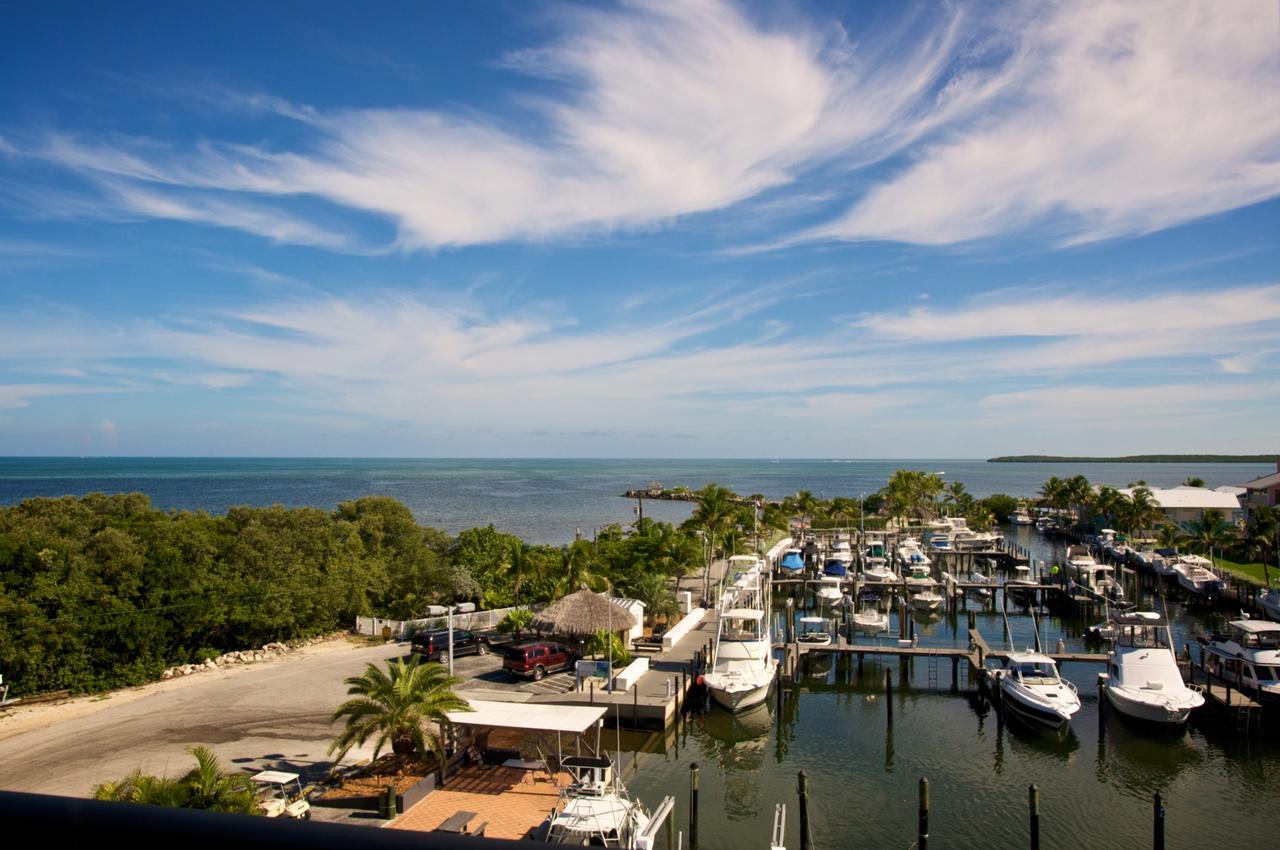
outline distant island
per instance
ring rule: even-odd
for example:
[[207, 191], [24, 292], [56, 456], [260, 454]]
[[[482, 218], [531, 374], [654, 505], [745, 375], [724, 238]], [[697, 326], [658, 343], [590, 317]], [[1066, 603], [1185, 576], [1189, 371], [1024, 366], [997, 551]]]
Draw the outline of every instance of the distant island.
[[1110, 457], [1082, 457], [1039, 455], [1025, 455], [1005, 456], [988, 459], [992, 463], [1232, 463], [1267, 464], [1279, 461], [1279, 455], [1231, 455], [1198, 454], [1194, 455], [1141, 455]]

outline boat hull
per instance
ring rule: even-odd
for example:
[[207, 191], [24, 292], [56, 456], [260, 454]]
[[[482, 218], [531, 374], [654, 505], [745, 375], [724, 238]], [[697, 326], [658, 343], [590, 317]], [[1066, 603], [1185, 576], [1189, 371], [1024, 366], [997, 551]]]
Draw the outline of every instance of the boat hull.
[[730, 711], [737, 712], [746, 710], [762, 703], [769, 697], [773, 682], [772, 677], [766, 683], [750, 687], [721, 688], [708, 685], [708, 689], [714, 701]]
[[1172, 706], [1132, 698], [1125, 693], [1125, 689], [1118, 687], [1106, 687], [1105, 692], [1109, 705], [1119, 713], [1131, 719], [1147, 723], [1165, 726], [1177, 726], [1185, 723], [1196, 705]]

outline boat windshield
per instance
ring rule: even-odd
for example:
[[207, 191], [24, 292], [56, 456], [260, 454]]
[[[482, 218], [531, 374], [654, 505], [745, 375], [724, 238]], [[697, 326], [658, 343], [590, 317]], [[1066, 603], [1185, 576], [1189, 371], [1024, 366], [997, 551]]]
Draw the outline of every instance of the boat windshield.
[[760, 639], [759, 629], [760, 621], [756, 619], [727, 618], [723, 624], [721, 634], [725, 640], [752, 641]]
[[1280, 648], [1280, 629], [1255, 632], [1246, 632], [1242, 633], [1240, 643], [1247, 648]]
[[1040, 662], [1020, 662], [1015, 667], [1015, 673], [1019, 680], [1026, 684], [1055, 684], [1059, 681], [1056, 668], [1051, 664]]

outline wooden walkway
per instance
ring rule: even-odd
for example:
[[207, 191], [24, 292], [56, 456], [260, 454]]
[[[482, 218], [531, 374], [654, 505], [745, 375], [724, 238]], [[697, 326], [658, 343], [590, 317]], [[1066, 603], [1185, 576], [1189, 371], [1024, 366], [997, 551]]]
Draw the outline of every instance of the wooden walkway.
[[[967, 661], [972, 672], [983, 672], [987, 658], [1005, 662], [1010, 654], [1009, 650], [992, 650], [978, 629], [969, 629], [970, 647], [934, 647], [914, 645], [906, 639], [893, 639], [893, 643], [877, 644], [850, 642], [843, 635], [827, 646], [809, 646], [797, 643], [775, 645], [775, 649], [783, 650], [791, 662], [787, 668], [794, 671], [800, 658], [809, 654], [831, 654], [856, 656], [860, 660], [865, 656], [908, 658], [947, 658], [956, 663], [961, 660]], [[1070, 652], [1043, 652], [1058, 664], [1076, 663], [1107, 664], [1109, 656], [1104, 653]]]

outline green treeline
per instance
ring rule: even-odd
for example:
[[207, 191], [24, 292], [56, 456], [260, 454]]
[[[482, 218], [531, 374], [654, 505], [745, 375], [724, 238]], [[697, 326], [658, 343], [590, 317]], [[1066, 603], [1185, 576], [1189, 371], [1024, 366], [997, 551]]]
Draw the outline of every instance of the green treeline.
[[409, 618], [421, 616], [429, 604], [470, 599], [486, 607], [543, 602], [583, 583], [598, 588], [610, 587], [650, 603], [652, 611], [669, 610], [675, 603], [667, 580], [703, 564], [701, 541], [690, 532], [647, 520], [625, 532], [619, 525], [604, 528], [596, 541], [580, 541], [567, 547], [531, 546], [488, 525], [453, 536], [417, 523], [406, 505], [387, 497], [368, 497], [341, 504], [336, 510], [237, 507], [222, 516], [154, 509], [145, 494], [93, 495], [32, 500], [0, 509], [0, 670], [15, 695], [63, 689], [90, 692], [154, 680], [165, 668], [275, 641], [288, 641], [351, 627], [357, 614]]
[[1280, 455], [1222, 455], [1204, 454], [1202, 455], [1142, 455], [1107, 457], [1085, 457], [1034, 455], [1003, 456], [989, 459], [990, 463], [1032, 463], [1041, 462], [1064, 463], [1236, 463], [1269, 464], [1280, 460]]
[[367, 497], [341, 504], [334, 510], [236, 507], [223, 516], [155, 509], [145, 495], [130, 494], [34, 499], [0, 509], [0, 669], [14, 696], [63, 689], [88, 693], [156, 679], [165, 668], [275, 641], [289, 641], [350, 628], [358, 614], [410, 619], [424, 616], [428, 605], [470, 600], [486, 609], [551, 601], [583, 585], [642, 600], [649, 615], [662, 616], [675, 611], [672, 577], [702, 572], [709, 558], [750, 551], [787, 531], [795, 520], [810, 528], [883, 528], [888, 520], [910, 525], [944, 513], [966, 517], [970, 527], [981, 531], [1003, 520], [1020, 502], [1007, 495], [973, 498], [962, 483], [901, 469], [874, 495], [821, 499], [804, 490], [777, 503], [756, 494], [744, 497], [713, 483], [693, 493], [692, 516], [678, 527], [649, 519], [601, 528], [595, 537], [564, 546], [530, 545], [489, 525], [452, 535], [419, 524], [405, 505], [389, 497]]

